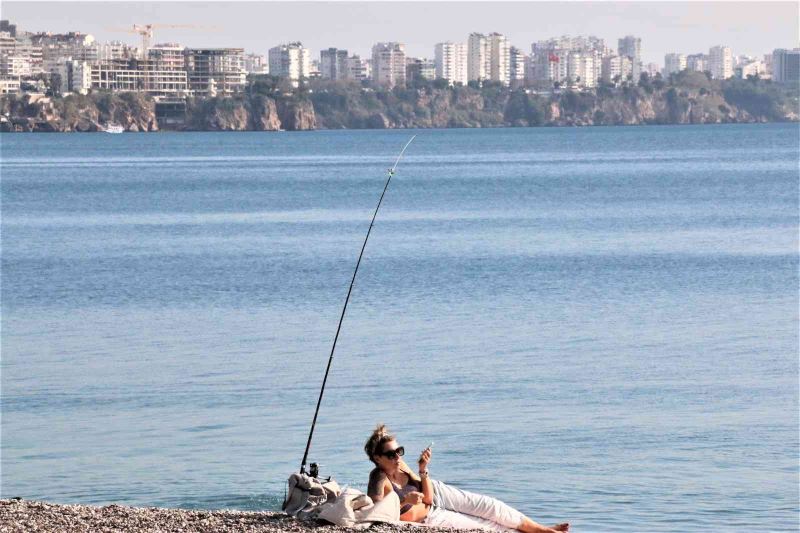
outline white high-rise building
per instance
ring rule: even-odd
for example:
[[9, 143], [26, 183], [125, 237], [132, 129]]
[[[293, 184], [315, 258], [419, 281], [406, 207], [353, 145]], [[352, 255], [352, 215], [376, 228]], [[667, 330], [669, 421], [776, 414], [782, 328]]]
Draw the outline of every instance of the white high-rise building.
[[467, 76], [469, 81], [493, 80], [508, 85], [511, 79], [510, 46], [508, 40], [504, 35], [495, 32], [487, 36], [479, 33], [471, 33], [468, 40], [467, 63]]
[[479, 81], [489, 79], [491, 71], [491, 46], [486, 36], [479, 33], [471, 33], [468, 39], [467, 64], [467, 77], [469, 81]]
[[436, 78], [446, 79], [450, 84], [460, 83], [466, 85], [468, 80], [467, 73], [467, 45], [460, 43], [444, 42], [435, 44], [434, 63], [435, 61], [435, 74]]
[[372, 46], [372, 77], [375, 83], [391, 87], [398, 85], [403, 86], [406, 81], [406, 64], [405, 45], [397, 42], [381, 42]]
[[633, 81], [634, 83], [638, 83], [642, 68], [641, 55], [641, 38], [629, 35], [618, 40], [618, 55], [623, 56], [627, 56], [631, 61]]
[[602, 63], [602, 79], [608, 83], [627, 80], [628, 76], [632, 76], [632, 62], [628, 56], [608, 56], [603, 58]]
[[665, 55], [663, 75], [668, 76], [671, 74], [681, 72], [687, 68], [687, 59], [686, 55], [678, 53], [670, 53]]
[[272, 48], [268, 51], [269, 71], [271, 75], [289, 79], [293, 82], [310, 77], [311, 63], [310, 50], [303, 47], [302, 42], [293, 42], [286, 44], [282, 44]]
[[536, 42], [531, 45], [531, 52], [530, 69], [533, 81], [551, 83], [557, 82], [563, 83], [569, 80], [574, 86], [591, 87], [595, 86], [602, 73], [602, 59], [608, 55], [608, 49], [602, 39], [592, 36], [585, 37], [581, 36], [576, 37], [562, 36], [562, 37]]
[[581, 64], [579, 68], [580, 78], [578, 85], [582, 87], [592, 88], [597, 86], [596, 67], [596, 60], [594, 54], [585, 52], [581, 54]]
[[733, 56], [730, 48], [726, 46], [716, 46], [709, 49], [709, 59], [708, 70], [710, 70], [712, 77], [716, 79], [727, 79], [733, 76]]
[[534, 80], [539, 82], [554, 83], [563, 83], [568, 78], [568, 70], [570, 49], [555, 49], [541, 48], [533, 44], [533, 51], [531, 59]]
[[491, 80], [500, 82], [505, 85], [509, 85], [511, 77], [510, 52], [510, 45], [507, 38], [503, 35], [495, 32], [489, 35], [488, 39], [490, 51], [490, 71], [489, 76]]
[[567, 62], [567, 75], [566, 80], [570, 82], [572, 86], [583, 87], [596, 87], [595, 66], [595, 58], [593, 53], [589, 52], [572, 51], [566, 54]]

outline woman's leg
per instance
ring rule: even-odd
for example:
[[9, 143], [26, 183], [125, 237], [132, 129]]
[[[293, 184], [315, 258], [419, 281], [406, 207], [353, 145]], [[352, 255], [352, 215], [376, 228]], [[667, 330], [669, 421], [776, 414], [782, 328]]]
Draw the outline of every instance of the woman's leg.
[[560, 524], [552, 528], [543, 526], [531, 520], [519, 511], [509, 506], [498, 499], [462, 490], [436, 480], [432, 480], [434, 488], [434, 504], [444, 509], [490, 521], [509, 529], [516, 529], [525, 533], [536, 533], [568, 530], [568, 524]]
[[499, 532], [500, 533], [518, 533], [518, 531], [512, 528], [508, 528], [495, 522], [474, 516], [440, 508], [433, 506], [424, 521], [424, 524], [430, 526], [461, 529], [481, 529]]

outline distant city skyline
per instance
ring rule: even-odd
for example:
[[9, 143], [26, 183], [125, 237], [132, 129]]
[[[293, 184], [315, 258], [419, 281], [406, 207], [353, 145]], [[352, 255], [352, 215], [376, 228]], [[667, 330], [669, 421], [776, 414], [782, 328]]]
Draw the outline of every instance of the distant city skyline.
[[710, 47], [720, 44], [730, 46], [735, 54], [762, 55], [778, 48], [798, 47], [797, 2], [400, 2], [24, 2], [3, 2], [3, 16], [25, 31], [47, 31], [57, 33], [76, 31], [91, 34], [99, 41], [119, 40], [134, 45], [140, 43], [138, 35], [113, 30], [138, 24], [193, 25], [198, 28], [157, 28], [153, 42], [178, 42], [186, 46], [243, 47], [248, 52], [266, 55], [269, 48], [281, 43], [300, 41], [318, 57], [321, 49], [335, 47], [368, 57], [373, 43], [385, 41], [404, 42], [408, 56], [433, 58], [434, 44], [445, 41], [465, 42], [470, 32], [500, 32], [508, 37], [509, 42], [528, 53], [532, 42], [564, 35], [595, 35], [605, 40], [607, 46], [616, 49], [618, 39], [627, 35], [642, 37], [642, 61], [663, 64], [665, 53], [707, 52]]

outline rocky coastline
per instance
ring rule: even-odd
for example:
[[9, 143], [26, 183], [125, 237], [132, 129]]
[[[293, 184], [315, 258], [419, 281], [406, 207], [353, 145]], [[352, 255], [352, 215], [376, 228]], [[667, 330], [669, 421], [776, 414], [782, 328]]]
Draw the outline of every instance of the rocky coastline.
[[[215, 511], [154, 508], [139, 508], [113, 504], [105, 506], [63, 505], [17, 499], [2, 499], [0, 503], [0, 532], [7, 533], [51, 532], [68, 533], [106, 533], [115, 532], [138, 533], [150, 532], [169, 533], [226, 533], [241, 532], [264, 533], [353, 533], [360, 530], [332, 525], [322, 522], [306, 522], [297, 520], [283, 513], [224, 510]], [[385, 524], [371, 526], [370, 531], [381, 533], [407, 533], [414, 530], [409, 526], [400, 526]], [[454, 533], [451, 529], [425, 528], [426, 533]]]
[[447, 87], [434, 82], [407, 88], [384, 89], [367, 87], [356, 83], [318, 81], [296, 89], [260, 82], [249, 85], [247, 92], [227, 97], [187, 98], [167, 105], [141, 93], [95, 93], [52, 98], [39, 95], [0, 95], [0, 131], [27, 132], [83, 132], [102, 131], [110, 124], [119, 124], [126, 132], [183, 131], [296, 131], [322, 129], [464, 128], [505, 127], [752, 123], [800, 121], [797, 88], [759, 80], [713, 80], [701, 72], [684, 72], [665, 81], [657, 79], [619, 86], [603, 85], [592, 91], [564, 90], [540, 91], [496, 85]]

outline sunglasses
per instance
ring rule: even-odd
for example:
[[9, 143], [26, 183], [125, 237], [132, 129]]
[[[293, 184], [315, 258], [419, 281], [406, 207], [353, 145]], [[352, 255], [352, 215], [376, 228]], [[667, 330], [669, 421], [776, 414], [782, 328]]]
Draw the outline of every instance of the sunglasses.
[[395, 458], [404, 456], [405, 451], [403, 445], [393, 450], [385, 451], [379, 453], [379, 455], [382, 455], [390, 459], [394, 459]]

